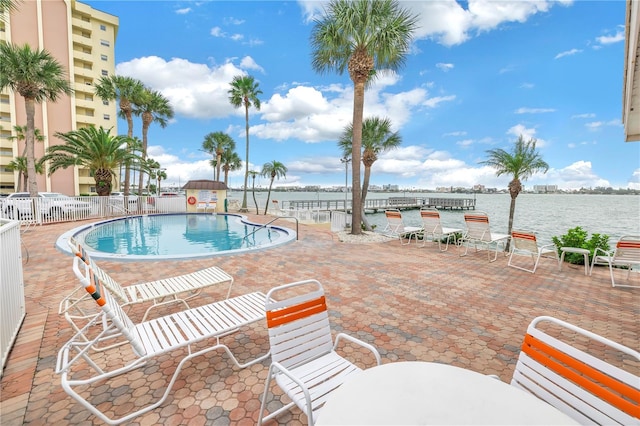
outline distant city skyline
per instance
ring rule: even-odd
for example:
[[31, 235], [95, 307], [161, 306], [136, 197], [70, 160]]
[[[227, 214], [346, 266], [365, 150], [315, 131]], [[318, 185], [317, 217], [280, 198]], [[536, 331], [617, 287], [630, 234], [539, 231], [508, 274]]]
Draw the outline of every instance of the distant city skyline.
[[[477, 184], [505, 189], [510, 176], [495, 177], [495, 171], [478, 163], [486, 158], [486, 150], [499, 147], [509, 150], [519, 135], [536, 139], [543, 158], [550, 166], [549, 173], [527, 179], [525, 185], [557, 185], [561, 190], [602, 187], [640, 189], [640, 142], [625, 143], [621, 119], [625, 2], [600, 1], [581, 2], [563, 1], [515, 2], [475, 1], [460, 3], [452, 1], [400, 2], [421, 18], [406, 66], [397, 74], [383, 74], [365, 94], [365, 116], [388, 116], [404, 141], [399, 149], [381, 154], [372, 169], [372, 185], [396, 184], [402, 188], [472, 187]], [[169, 98], [177, 115], [165, 130], [152, 125], [149, 134], [149, 154], [168, 170], [166, 184], [183, 184], [190, 179], [212, 179], [211, 157], [199, 150], [207, 132], [224, 131], [234, 138], [240, 158], [244, 160], [244, 113], [229, 105], [227, 91], [234, 75], [249, 74], [255, 77], [262, 91], [262, 110], [250, 109], [250, 170], [260, 171], [264, 163], [276, 160], [288, 166], [287, 178], [274, 181], [274, 186], [344, 186], [345, 168], [336, 142], [352, 115], [352, 84], [347, 75], [317, 75], [311, 68], [309, 36], [321, 2], [257, 2], [87, 1], [91, 6], [120, 17], [120, 26], [116, 46], [116, 73], [137, 78]], [[244, 169], [230, 173], [230, 185], [238, 188], [242, 184]], [[256, 178], [256, 185], [268, 185], [267, 178]], [[119, 133], [126, 131], [125, 122], [119, 121]], [[133, 133], [140, 133], [139, 118]]]

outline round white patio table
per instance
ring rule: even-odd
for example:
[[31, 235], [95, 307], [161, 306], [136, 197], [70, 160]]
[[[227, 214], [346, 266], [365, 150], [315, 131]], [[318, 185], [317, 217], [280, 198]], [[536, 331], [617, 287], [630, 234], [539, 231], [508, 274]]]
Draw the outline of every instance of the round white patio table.
[[397, 362], [366, 369], [334, 391], [318, 414], [316, 425], [423, 425], [444, 424], [469, 425], [473, 424], [498, 425], [528, 425], [579, 424], [574, 420], [547, 403], [524, 391], [494, 378], [469, 370], [444, 364], [425, 362]]

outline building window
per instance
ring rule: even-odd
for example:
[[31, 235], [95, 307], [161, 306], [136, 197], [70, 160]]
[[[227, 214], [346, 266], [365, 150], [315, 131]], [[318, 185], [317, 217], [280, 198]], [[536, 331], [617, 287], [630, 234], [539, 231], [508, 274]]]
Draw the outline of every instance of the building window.
[[110, 115], [108, 114], [104, 114], [103, 117], [105, 120], [110, 120]]
[[102, 61], [106, 61], [108, 60], [108, 56], [103, 54], [101, 54], [101, 59]]
[[101, 23], [100, 28], [100, 30], [105, 31], [106, 31], [106, 25], [102, 25]]
[[103, 100], [103, 105], [107, 106], [109, 105], [109, 101], [107, 100]]
[[103, 46], [109, 47], [110, 45], [109, 41], [105, 40], [102, 40], [101, 38], [100, 44]]
[[101, 74], [104, 76], [108, 76], [108, 71], [106, 70], [101, 70]]

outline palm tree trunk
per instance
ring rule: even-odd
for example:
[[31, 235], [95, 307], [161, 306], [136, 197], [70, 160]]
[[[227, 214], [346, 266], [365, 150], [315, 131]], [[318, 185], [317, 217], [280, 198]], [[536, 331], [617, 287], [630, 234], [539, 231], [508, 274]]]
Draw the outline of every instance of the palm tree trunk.
[[214, 179], [214, 180], [219, 181], [220, 181], [221, 163], [221, 157], [222, 153], [220, 152], [216, 152], [216, 173]]
[[26, 118], [27, 123], [26, 126], [26, 132], [25, 139], [27, 155], [27, 163], [28, 189], [31, 197], [36, 197], [38, 192], [37, 179], [36, 181], [35, 154], [34, 150], [35, 142], [35, 99], [31, 98], [25, 98]]
[[270, 198], [270, 194], [274, 180], [275, 177], [272, 177], [270, 183], [269, 189], [264, 212], [264, 215], [268, 215], [267, 214]]
[[245, 102], [245, 111], [246, 133], [246, 145], [245, 168], [244, 185], [243, 196], [243, 200], [240, 212], [241, 211], [247, 211], [247, 188], [249, 169], [249, 125], [248, 110], [248, 106]]
[[[141, 152], [142, 161], [145, 161], [147, 157], [147, 149], [148, 139], [147, 141], [148, 129], [152, 121], [152, 117], [143, 117], [142, 136], [142, 154]], [[143, 195], [141, 190], [143, 186], [143, 173], [140, 169], [139, 175], [139, 179], [138, 186], [140, 195]], [[142, 113], [145, 114], [147, 113]]]
[[362, 213], [361, 185], [360, 182], [360, 170], [362, 142], [362, 126], [364, 102], [365, 82], [354, 82], [354, 106], [352, 124], [353, 122], [352, 157], [352, 226], [351, 233], [354, 235], [362, 235], [361, 223], [363, 214]]
[[364, 178], [362, 186], [362, 195], [361, 199], [362, 207], [362, 222], [364, 223], [364, 227], [366, 231], [371, 231], [373, 230], [371, 226], [367, 220], [365, 212], [364, 212], [369, 183], [370, 180], [371, 166], [365, 165]]
[[[513, 221], [515, 212], [516, 200], [517, 194], [511, 196], [509, 215], [508, 226], [508, 235], [511, 235], [512, 230], [513, 226]], [[510, 238], [507, 242], [505, 249], [507, 251], [511, 250], [510, 249]]]
[[255, 208], [256, 206], [256, 215], [260, 214], [259, 213], [259, 210], [258, 205], [255, 194], [255, 176], [253, 177], [252, 192], [253, 197]]
[[[130, 104], [123, 101], [125, 100], [121, 100], [120, 107], [123, 112], [125, 112], [125, 115], [128, 126], [128, 130], [127, 135], [130, 140], [133, 136], [133, 121], [130, 109]], [[125, 176], [124, 189], [125, 195], [129, 195], [130, 186], [131, 178], [131, 173], [130, 164], [127, 163], [125, 169]]]

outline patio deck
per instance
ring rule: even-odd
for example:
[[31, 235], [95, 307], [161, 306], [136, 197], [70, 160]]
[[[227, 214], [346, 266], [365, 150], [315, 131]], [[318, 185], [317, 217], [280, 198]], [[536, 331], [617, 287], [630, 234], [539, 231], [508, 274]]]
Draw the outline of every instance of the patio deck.
[[[333, 332], [346, 331], [377, 346], [384, 362], [416, 360], [442, 362], [497, 376], [509, 382], [527, 324], [537, 315], [553, 315], [637, 350], [639, 345], [640, 289], [611, 288], [607, 268], [596, 268], [592, 277], [585, 277], [582, 266], [565, 264], [560, 272], [554, 261], [542, 260], [535, 275], [508, 267], [506, 256], [490, 264], [483, 252], [459, 258], [456, 248], [442, 253], [435, 247], [402, 246], [396, 241], [362, 245], [342, 243], [329, 231], [315, 226], [300, 224], [300, 240], [275, 249], [200, 260], [148, 262], [98, 262], [102, 267], [124, 284], [189, 272], [215, 264], [236, 278], [231, 296], [258, 290], [266, 292], [275, 285], [314, 277], [323, 283], [328, 299]], [[73, 335], [70, 327], [57, 313], [59, 300], [79, 284], [71, 271], [71, 258], [54, 249], [55, 239], [78, 223], [35, 227], [22, 236], [30, 257], [24, 268], [27, 315], [2, 377], [0, 396], [0, 423], [4, 426], [28, 424], [101, 424], [62, 390], [59, 377], [54, 373], [57, 351]], [[242, 370], [236, 369], [223, 352], [212, 352], [186, 365], [167, 401], [160, 407], [135, 419], [131, 424], [240, 424], [255, 425], [269, 360]], [[117, 414], [146, 399], [163, 381], [164, 372], [172, 372], [178, 361], [167, 355], [133, 373], [137, 380], [116, 382], [114, 387], [101, 386], [94, 398], [103, 405], [115, 401]], [[265, 328], [261, 325], [225, 338], [234, 352], [246, 357], [269, 350]], [[295, 410], [278, 418], [280, 423], [293, 424], [306, 423], [306, 417]], [[201, 297], [203, 304], [222, 298], [225, 292], [211, 290]], [[270, 218], [249, 216], [261, 223]], [[640, 366], [633, 365], [634, 371], [640, 375]]]

